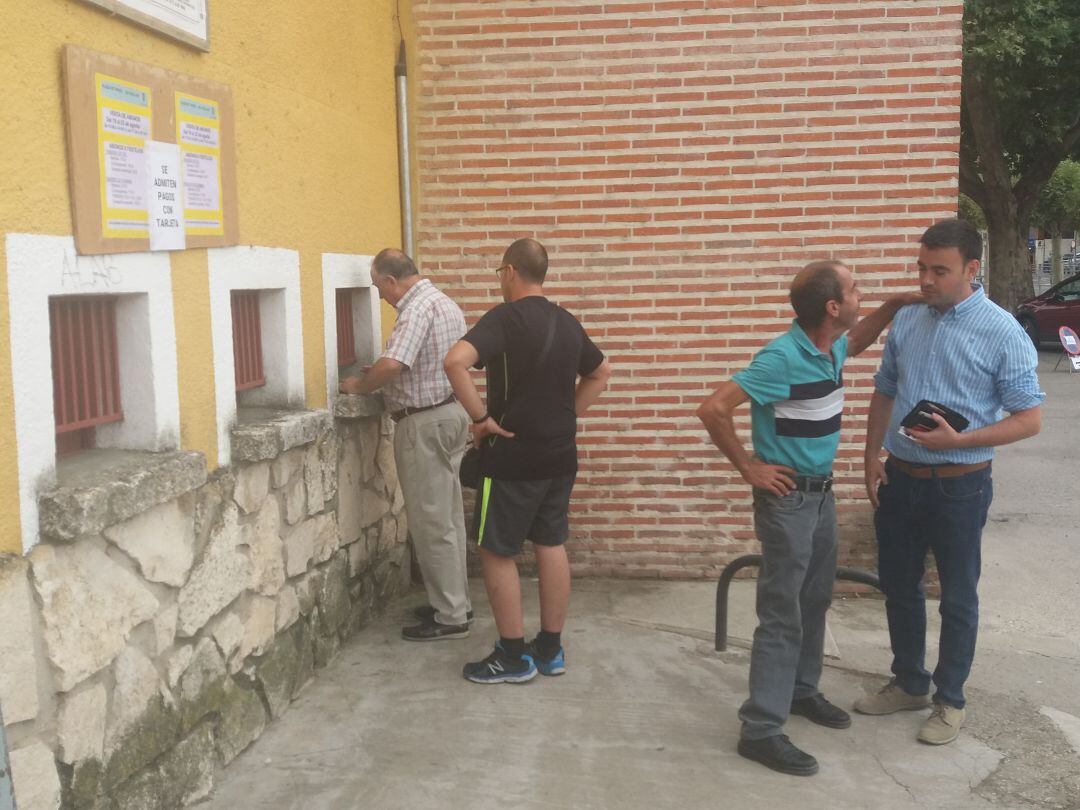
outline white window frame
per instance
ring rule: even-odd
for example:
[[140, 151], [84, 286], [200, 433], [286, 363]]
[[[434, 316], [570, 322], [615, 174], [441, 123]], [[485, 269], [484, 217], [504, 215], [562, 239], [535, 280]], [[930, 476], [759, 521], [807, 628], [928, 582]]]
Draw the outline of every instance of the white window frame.
[[263, 369], [267, 384], [243, 393], [245, 404], [281, 408], [303, 408], [305, 399], [299, 252], [287, 249], [251, 246], [208, 249], [208, 262], [216, 410], [218, 465], [225, 466], [231, 462], [231, 432], [237, 421], [237, 398], [233, 349], [231, 294], [233, 290], [259, 290]]
[[22, 544], [25, 552], [38, 543], [38, 493], [56, 483], [56, 445], [48, 298], [69, 295], [104, 295], [117, 297], [117, 339], [123, 421], [95, 428], [95, 446], [157, 451], [178, 449], [180, 430], [175, 331], [170, 261], [167, 253], [134, 253], [86, 256], [77, 255], [73, 237], [10, 233], [6, 238], [11, 351]]
[[337, 320], [336, 293], [339, 288], [368, 288], [368, 312], [363, 312], [361, 306], [353, 305], [354, 335], [357, 345], [357, 362], [361, 364], [372, 363], [379, 355], [382, 347], [381, 336], [382, 331], [380, 297], [377, 289], [371, 282], [370, 272], [373, 256], [367, 255], [324, 253], [322, 259], [324, 319], [324, 342], [327, 388], [327, 402], [331, 405], [338, 394], [339, 378], [339, 369], [337, 357]]

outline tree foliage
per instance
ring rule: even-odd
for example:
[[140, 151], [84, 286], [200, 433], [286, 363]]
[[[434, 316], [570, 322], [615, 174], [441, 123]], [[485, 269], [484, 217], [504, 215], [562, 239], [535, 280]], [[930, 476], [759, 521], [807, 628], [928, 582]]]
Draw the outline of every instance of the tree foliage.
[[965, 0], [960, 189], [984, 212], [990, 234], [991, 296], [1008, 309], [1032, 292], [1025, 242], [1040, 192], [1062, 160], [1070, 156], [1080, 157], [1080, 0]]
[[1033, 223], [1046, 231], [1052, 236], [1060, 236], [1076, 229], [1080, 224], [1080, 162], [1065, 159], [1057, 168], [1042, 190], [1033, 211]]

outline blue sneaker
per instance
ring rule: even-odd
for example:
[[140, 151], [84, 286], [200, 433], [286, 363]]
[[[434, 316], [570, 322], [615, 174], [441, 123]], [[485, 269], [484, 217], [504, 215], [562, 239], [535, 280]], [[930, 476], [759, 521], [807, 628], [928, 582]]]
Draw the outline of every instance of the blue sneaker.
[[525, 654], [516, 660], [506, 655], [498, 641], [492, 653], [483, 660], [466, 664], [463, 669], [463, 677], [472, 682], [486, 684], [509, 683], [524, 683], [533, 679], [537, 674], [537, 668], [530, 654]]
[[563, 648], [560, 646], [556, 653], [550, 657], [544, 657], [537, 648], [535, 639], [527, 644], [527, 653], [532, 657], [539, 672], [546, 676], [556, 676], [564, 674], [566, 671], [565, 657]]

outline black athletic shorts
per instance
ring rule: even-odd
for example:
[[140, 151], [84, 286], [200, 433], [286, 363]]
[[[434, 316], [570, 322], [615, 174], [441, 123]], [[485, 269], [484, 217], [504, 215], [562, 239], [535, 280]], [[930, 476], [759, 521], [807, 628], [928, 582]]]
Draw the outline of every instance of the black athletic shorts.
[[515, 556], [521, 553], [526, 539], [538, 545], [557, 546], [565, 543], [569, 535], [568, 516], [570, 497], [576, 475], [572, 473], [557, 478], [524, 481], [483, 478], [475, 499], [474, 530], [480, 547], [504, 556]]

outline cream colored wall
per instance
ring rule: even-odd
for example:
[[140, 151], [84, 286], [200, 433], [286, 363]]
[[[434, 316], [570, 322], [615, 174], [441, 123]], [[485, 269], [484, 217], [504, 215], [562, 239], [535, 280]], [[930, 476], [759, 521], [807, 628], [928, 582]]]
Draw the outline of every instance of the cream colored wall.
[[[388, 245], [400, 246], [394, 72], [399, 34], [395, 0], [322, 0], [316, 5], [289, 0], [210, 0], [211, 52], [202, 53], [77, 0], [48, 0], [7, 7], [0, 35], [0, 96], [5, 114], [0, 170], [5, 190], [0, 197], [0, 233], [72, 234], [60, 68], [61, 45], [72, 43], [231, 85], [235, 102], [240, 243], [291, 248], [301, 252], [305, 384], [309, 407], [326, 406], [320, 254], [324, 252], [371, 254]], [[182, 446], [216, 458], [206, 250], [192, 250], [172, 255]], [[20, 550], [9, 335], [7, 257], [0, 241], [0, 552]]]

